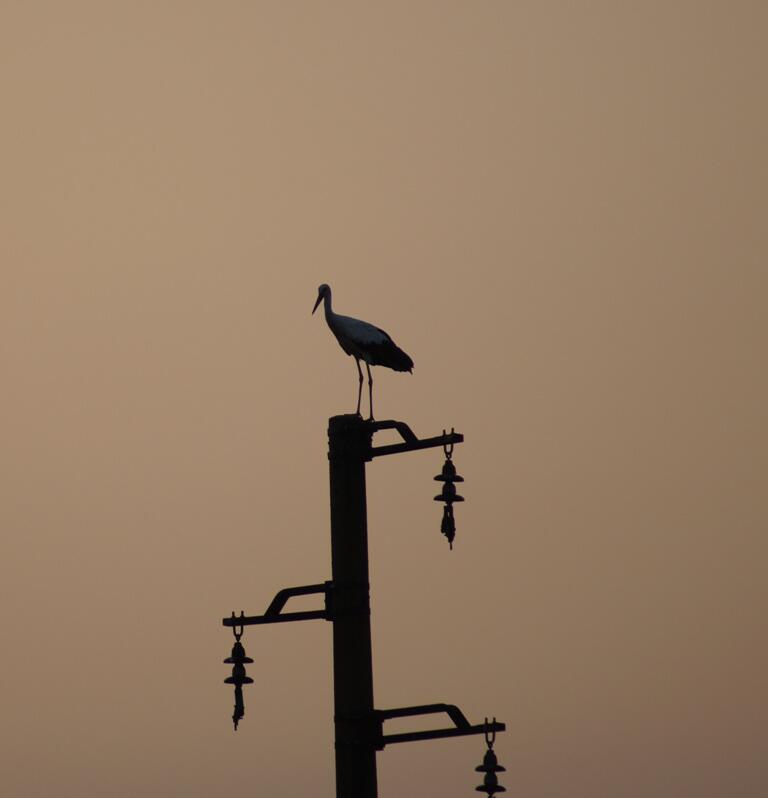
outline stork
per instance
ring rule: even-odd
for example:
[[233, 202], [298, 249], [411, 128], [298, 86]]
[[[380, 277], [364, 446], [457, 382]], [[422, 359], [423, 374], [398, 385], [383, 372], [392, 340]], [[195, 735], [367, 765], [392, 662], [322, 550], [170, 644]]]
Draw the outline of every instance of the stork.
[[312, 311], [313, 315], [322, 300], [324, 303], [325, 317], [328, 325], [344, 352], [355, 358], [359, 377], [359, 384], [356, 415], [360, 414], [363, 375], [360, 365], [360, 360], [365, 361], [368, 377], [370, 414], [369, 419], [373, 419], [372, 394], [373, 380], [369, 366], [382, 365], [397, 371], [411, 373], [414, 365], [412, 359], [396, 345], [385, 331], [364, 321], [335, 313], [332, 308], [332, 297], [330, 285], [323, 284], [319, 286], [317, 299]]

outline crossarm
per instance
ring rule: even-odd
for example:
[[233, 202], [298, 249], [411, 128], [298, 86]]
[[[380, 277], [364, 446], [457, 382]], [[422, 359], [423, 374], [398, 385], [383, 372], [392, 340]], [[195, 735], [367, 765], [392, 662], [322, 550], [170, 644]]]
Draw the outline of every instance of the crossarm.
[[449, 445], [463, 442], [464, 438], [462, 434], [453, 432], [425, 439], [419, 439], [406, 423], [394, 420], [372, 421], [373, 432], [384, 429], [395, 429], [403, 439], [404, 443], [370, 447], [370, 458], [391, 454]]
[[[235, 616], [234, 613], [229, 617], [222, 620], [223, 625], [227, 627], [239, 627], [250, 625], [317, 619], [331, 620], [328, 610], [328, 595], [330, 587], [330, 582], [282, 589], [277, 593], [268, 607], [264, 615], [260, 616]], [[290, 597], [315, 594], [324, 594], [326, 598], [326, 604], [325, 609], [294, 612], [281, 612]]]
[[396, 734], [381, 734], [380, 743], [381, 748], [388, 744], [486, 733], [493, 732], [505, 731], [505, 724], [494, 722], [475, 725], [471, 725], [459, 708], [455, 705], [441, 703], [375, 711], [380, 723], [388, 719], [429, 714], [446, 713], [453, 722], [455, 727]]

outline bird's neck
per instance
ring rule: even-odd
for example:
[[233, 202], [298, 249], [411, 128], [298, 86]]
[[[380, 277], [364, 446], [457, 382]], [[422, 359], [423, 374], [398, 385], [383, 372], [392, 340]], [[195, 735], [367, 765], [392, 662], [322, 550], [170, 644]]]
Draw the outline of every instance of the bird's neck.
[[331, 291], [329, 289], [324, 296], [324, 310], [326, 321], [330, 323], [331, 319], [333, 316]]

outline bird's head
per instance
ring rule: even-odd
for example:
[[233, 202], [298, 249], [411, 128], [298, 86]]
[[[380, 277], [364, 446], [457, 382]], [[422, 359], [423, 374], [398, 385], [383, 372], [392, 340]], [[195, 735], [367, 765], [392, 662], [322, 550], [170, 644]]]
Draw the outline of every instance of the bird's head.
[[318, 295], [314, 306], [312, 312], [313, 315], [314, 313], [321, 302], [326, 296], [330, 294], [330, 286], [327, 284], [321, 284], [318, 289]]

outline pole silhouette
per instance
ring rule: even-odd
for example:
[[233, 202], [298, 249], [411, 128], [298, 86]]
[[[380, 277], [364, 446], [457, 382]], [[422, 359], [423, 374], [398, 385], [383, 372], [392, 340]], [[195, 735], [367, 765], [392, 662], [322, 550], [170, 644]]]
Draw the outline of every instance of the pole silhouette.
[[377, 790], [374, 709], [369, 588], [365, 464], [371, 450], [372, 428], [355, 415], [332, 417], [329, 422], [329, 455], [332, 575], [334, 589], [333, 612], [334, 712], [337, 797], [376, 798]]
[[[279, 590], [263, 616], [230, 615], [222, 624], [233, 629], [238, 646], [245, 626], [269, 623], [322, 619], [332, 622], [333, 635], [334, 725], [336, 782], [336, 798], [377, 798], [376, 754], [388, 744], [478, 734], [490, 735], [505, 730], [505, 724], [487, 721], [472, 726], [456, 705], [442, 703], [377, 710], [374, 703], [370, 608], [366, 492], [366, 463], [377, 457], [439, 446], [445, 449], [463, 441], [463, 435], [454, 432], [420, 440], [404, 422], [364, 420], [355, 414], [335, 416], [328, 420], [332, 580], [324, 582]], [[454, 725], [447, 728], [384, 735], [384, 724], [389, 718], [445, 713]], [[236, 687], [235, 726], [244, 715], [242, 685], [253, 681], [245, 676], [242, 650], [228, 682]], [[282, 612], [291, 596], [323, 594], [325, 603], [323, 609]], [[394, 428], [403, 439], [402, 443], [372, 446], [374, 432]]]

